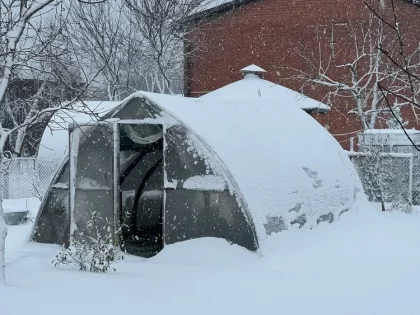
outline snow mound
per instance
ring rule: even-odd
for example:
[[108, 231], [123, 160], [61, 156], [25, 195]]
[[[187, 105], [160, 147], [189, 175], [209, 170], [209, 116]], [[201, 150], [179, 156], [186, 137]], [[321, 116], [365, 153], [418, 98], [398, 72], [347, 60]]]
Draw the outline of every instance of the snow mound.
[[164, 264], [192, 266], [202, 266], [225, 267], [239, 265], [257, 260], [259, 256], [238, 245], [232, 244], [223, 239], [207, 237], [205, 238], [194, 239], [165, 246], [163, 250], [157, 255], [147, 260], [148, 263], [155, 264]]

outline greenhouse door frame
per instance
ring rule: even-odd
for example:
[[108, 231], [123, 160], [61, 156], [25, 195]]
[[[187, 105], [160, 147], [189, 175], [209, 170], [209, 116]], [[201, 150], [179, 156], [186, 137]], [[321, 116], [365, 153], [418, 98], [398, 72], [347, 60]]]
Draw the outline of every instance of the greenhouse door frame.
[[[112, 167], [112, 178], [110, 187], [106, 187], [98, 190], [111, 190], [113, 203], [112, 215], [114, 221], [112, 225], [114, 238], [113, 239], [114, 243], [118, 242], [118, 232], [119, 224], [118, 217], [120, 201], [119, 190], [119, 152], [120, 136], [118, 123], [114, 122], [102, 122], [76, 124], [78, 123], [70, 124], [68, 129], [69, 135], [68, 153], [70, 173], [69, 182], [69, 208], [70, 240], [77, 227], [75, 223], [76, 187], [76, 181], [77, 167], [79, 162], [78, 155], [79, 144], [75, 145], [76, 141], [74, 131], [86, 127], [96, 127], [100, 128], [105, 127], [112, 133], [112, 160], [110, 164]], [[77, 134], [78, 140], [80, 140], [80, 135]]]
[[[114, 244], [118, 244], [119, 240], [119, 236], [121, 205], [120, 172], [120, 129], [122, 124], [141, 124], [158, 125], [162, 126], [162, 122], [154, 124], [150, 119], [144, 120], [116, 119], [112, 118], [107, 121], [103, 121], [80, 124], [74, 123], [69, 125], [69, 151], [68, 149], [70, 171], [69, 186], [69, 209], [70, 237], [72, 236], [76, 229], [75, 218], [75, 205], [76, 201], [75, 184], [78, 160], [78, 152], [73, 151], [78, 150], [78, 146], [73, 146], [72, 144], [74, 137], [74, 131], [83, 127], [99, 127], [103, 126], [112, 132], [112, 160], [110, 164], [112, 165], [112, 180], [111, 187], [113, 203], [113, 224]], [[165, 188], [163, 194], [162, 225], [162, 233], [163, 247], [165, 244]], [[163, 165], [165, 165], [165, 153], [163, 149]], [[162, 178], [163, 184], [164, 182], [164, 178]], [[165, 128], [163, 128], [164, 133]]]

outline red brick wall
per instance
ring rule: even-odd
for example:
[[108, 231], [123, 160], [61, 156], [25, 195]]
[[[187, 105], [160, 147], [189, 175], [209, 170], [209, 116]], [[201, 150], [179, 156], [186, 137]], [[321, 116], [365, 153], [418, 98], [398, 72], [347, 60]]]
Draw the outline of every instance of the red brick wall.
[[[353, 44], [349, 37], [349, 20], [354, 26], [368, 21], [368, 12], [362, 0], [258, 0], [215, 17], [201, 21], [200, 26], [195, 25], [187, 40], [191, 45], [187, 48], [190, 53], [186, 59], [186, 95], [198, 96], [240, 79], [239, 69], [254, 63], [267, 71], [265, 79], [282, 84], [294, 90], [300, 90], [303, 82], [287, 79], [297, 72], [286, 68], [307, 70], [308, 64], [297, 52], [302, 50], [318, 52], [319, 43], [316, 34], [322, 37], [321, 42], [328, 43], [333, 29], [337, 49], [343, 61], [353, 53]], [[350, 101], [345, 102], [341, 98], [327, 115], [315, 115], [315, 118], [333, 134], [345, 149], [349, 149], [349, 138], [361, 129], [361, 123], [356, 115], [351, 116], [346, 113], [354, 107]], [[409, 40], [407, 42], [414, 48], [420, 41], [420, 10], [402, 0], [396, 0], [399, 14]], [[324, 88], [306, 88], [303, 93], [318, 100], [323, 100], [328, 90]], [[411, 118], [409, 127], [420, 127], [413, 118], [412, 110], [403, 110], [406, 119]], [[345, 75], [332, 66], [329, 75], [336, 77]], [[380, 0], [370, 0], [376, 8]], [[330, 51], [328, 47], [322, 47], [323, 54]]]

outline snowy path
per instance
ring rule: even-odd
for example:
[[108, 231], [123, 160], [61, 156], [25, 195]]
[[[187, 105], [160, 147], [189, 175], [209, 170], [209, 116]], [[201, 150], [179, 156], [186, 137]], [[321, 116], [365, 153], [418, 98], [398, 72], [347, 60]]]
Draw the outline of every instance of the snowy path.
[[59, 248], [55, 246], [35, 244], [24, 245], [30, 225], [11, 227], [8, 238], [7, 271], [10, 288], [0, 290], [1, 314], [16, 315], [41, 314], [45, 315], [122, 314], [126, 312], [142, 314], [198, 314], [202, 315], [213, 314], [332, 314], [382, 314], [420, 314], [420, 216], [397, 213], [374, 213], [369, 210], [362, 214], [348, 214], [334, 224], [311, 231], [298, 231], [282, 233], [272, 239], [264, 257], [260, 257], [241, 248], [216, 239], [201, 239], [169, 246], [158, 256], [149, 260], [131, 257], [116, 265], [117, 273], [93, 274], [70, 270], [55, 269], [50, 263]]

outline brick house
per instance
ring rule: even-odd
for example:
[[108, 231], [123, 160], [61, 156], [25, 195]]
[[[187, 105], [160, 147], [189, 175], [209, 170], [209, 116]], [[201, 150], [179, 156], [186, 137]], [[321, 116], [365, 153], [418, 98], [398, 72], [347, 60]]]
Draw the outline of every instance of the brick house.
[[[337, 58], [344, 61], [353, 50], [349, 32], [350, 27], [367, 25], [370, 11], [366, 7], [363, 0], [321, 0], [315, 1], [293, 0], [233, 0], [197, 14], [189, 20], [190, 31], [185, 39], [184, 86], [186, 96], [200, 96], [242, 78], [239, 69], [251, 64], [256, 64], [266, 70], [265, 79], [276, 82], [296, 91], [302, 90], [303, 81], [291, 80], [295, 70], [305, 70], [307, 66], [304, 58], [295, 50], [302, 46], [308, 51], [325, 51], [333, 46], [341, 53]], [[331, 111], [325, 115], [315, 114], [314, 117], [335, 136], [345, 149], [350, 149], [350, 140], [363, 128], [359, 116], [347, 114], [355, 106], [342, 99], [334, 102]], [[420, 9], [410, 0], [395, 0], [397, 13], [403, 29], [408, 49], [417, 47], [420, 41]], [[320, 101], [324, 101], [328, 91], [327, 87], [312, 87], [303, 90], [304, 94]], [[391, 18], [389, 10], [389, 0], [369, 0], [370, 5], [383, 14]], [[420, 128], [414, 117], [412, 107], [404, 107], [401, 111], [404, 118], [408, 123], [408, 128]], [[333, 69], [328, 73], [335, 78], [344, 75], [339, 69]], [[380, 118], [375, 128], [386, 128], [386, 124]], [[324, 45], [320, 49], [320, 41]]]

